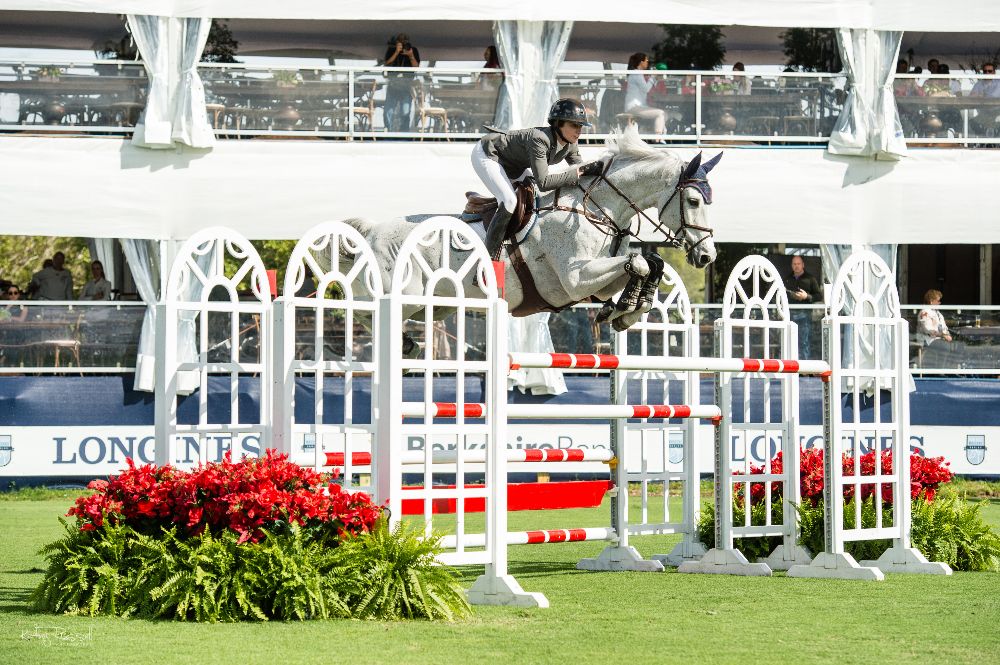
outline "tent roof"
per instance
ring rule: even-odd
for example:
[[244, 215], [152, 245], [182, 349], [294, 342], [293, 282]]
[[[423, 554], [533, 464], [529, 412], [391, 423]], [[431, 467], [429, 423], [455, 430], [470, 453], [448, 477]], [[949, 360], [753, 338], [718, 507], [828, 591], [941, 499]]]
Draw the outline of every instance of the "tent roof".
[[341, 0], [290, 0], [283, 2], [264, 0], [0, 0], [0, 10], [12, 10], [148, 14], [174, 16], [205, 16], [234, 18], [372, 20], [394, 21], [427, 20], [492, 21], [497, 20], [563, 20], [634, 23], [678, 23], [716, 25], [827, 27], [866, 27], [896, 30], [961, 32], [1000, 31], [1000, 3], [985, 3], [980, 0], [954, 0], [944, 9], [937, 0], [723, 0], [692, 2], [688, 0], [631, 0], [622, 12], [623, 4], [597, 0], [577, 0], [570, 9], [563, 3], [541, 3], [536, 0], [507, 0], [503, 2], [475, 3], [464, 0], [381, 0], [375, 4]]
[[[240, 55], [280, 55], [367, 59], [374, 60], [382, 56], [387, 38], [399, 31], [407, 32], [418, 46], [425, 60], [479, 60], [484, 47], [491, 42], [491, 21], [460, 20], [446, 22], [427, 20], [309, 20], [301, 19], [269, 20], [233, 18], [227, 21], [239, 45]], [[121, 20], [114, 14], [28, 11], [0, 11], [0, 47], [90, 50], [110, 39], [116, 39], [124, 32]], [[574, 26], [568, 56], [569, 60], [625, 62], [632, 51], [649, 50], [663, 36], [659, 24], [577, 21]], [[906, 32], [903, 39], [902, 53], [912, 48], [921, 62], [932, 56], [964, 59], [982, 51], [993, 53], [1000, 44], [1000, 34], [984, 32], [964, 33]], [[748, 64], [779, 64], [784, 62], [779, 35], [784, 28], [770, 27], [730, 26], [724, 29], [729, 63], [741, 60]]]

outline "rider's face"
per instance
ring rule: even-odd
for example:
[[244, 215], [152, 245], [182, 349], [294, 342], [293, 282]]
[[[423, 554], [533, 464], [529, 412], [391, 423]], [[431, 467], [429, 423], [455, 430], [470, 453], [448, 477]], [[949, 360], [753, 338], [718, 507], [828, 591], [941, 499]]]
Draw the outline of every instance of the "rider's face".
[[564, 122], [561, 128], [562, 135], [567, 142], [572, 143], [577, 143], [583, 128], [581, 124], [570, 122]]

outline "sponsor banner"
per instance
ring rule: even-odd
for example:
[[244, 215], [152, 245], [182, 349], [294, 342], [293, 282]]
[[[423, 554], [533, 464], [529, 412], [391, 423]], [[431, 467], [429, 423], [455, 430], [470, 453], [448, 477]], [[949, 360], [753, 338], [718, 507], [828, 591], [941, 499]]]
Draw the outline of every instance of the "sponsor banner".
[[[127, 457], [138, 463], [153, 463], [155, 455], [155, 439], [152, 426], [88, 426], [84, 427], [0, 427], [0, 478], [5, 481], [38, 477], [77, 477], [84, 479], [108, 476], [124, 468]], [[929, 457], [943, 456], [957, 475], [1000, 476], [1000, 427], [912, 426], [910, 440], [910, 451]], [[609, 449], [609, 426], [598, 424], [571, 424], [565, 425], [523, 424], [509, 426], [509, 449], [557, 448]], [[234, 434], [220, 433], [178, 436], [173, 464], [184, 469], [202, 462], [220, 460], [227, 451], [235, 457], [261, 455], [262, 447], [259, 434]], [[645, 471], [680, 470], [684, 460], [681, 429], [673, 426], [662, 429], [645, 427], [644, 431], [630, 430], [629, 441], [630, 471], [640, 471], [643, 459]], [[780, 449], [780, 433], [762, 432], [745, 434], [735, 433], [731, 444], [734, 460], [745, 460], [760, 466]], [[552, 473], [607, 473], [607, 465], [599, 462], [510, 464], [509, 472]], [[710, 424], [699, 426], [697, 465], [703, 475], [712, 473], [714, 456], [714, 429]], [[315, 436], [299, 434], [295, 439], [292, 459], [311, 466], [317, 457]], [[800, 428], [800, 447], [822, 447], [822, 427], [806, 426]], [[343, 437], [321, 436], [322, 451], [344, 451]], [[857, 443], [861, 452], [888, 447], [890, 442], [869, 437]], [[457, 439], [453, 433], [431, 443], [436, 450], [453, 450]], [[368, 435], [351, 435], [351, 451], [371, 449]], [[408, 434], [405, 449], [413, 451], [423, 450], [423, 437]], [[469, 448], [483, 447], [485, 439], [472, 435], [464, 438]], [[467, 465], [469, 472], [475, 472], [475, 465]]]

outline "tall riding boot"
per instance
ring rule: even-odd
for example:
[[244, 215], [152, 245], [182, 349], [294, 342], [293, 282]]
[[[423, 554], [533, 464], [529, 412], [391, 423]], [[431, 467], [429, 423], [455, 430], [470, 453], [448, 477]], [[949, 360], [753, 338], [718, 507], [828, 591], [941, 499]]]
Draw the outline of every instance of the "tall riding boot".
[[506, 232], [512, 213], [506, 210], [503, 205], [498, 205], [497, 210], [489, 224], [485, 243], [491, 259], [495, 261], [500, 260], [501, 252]]

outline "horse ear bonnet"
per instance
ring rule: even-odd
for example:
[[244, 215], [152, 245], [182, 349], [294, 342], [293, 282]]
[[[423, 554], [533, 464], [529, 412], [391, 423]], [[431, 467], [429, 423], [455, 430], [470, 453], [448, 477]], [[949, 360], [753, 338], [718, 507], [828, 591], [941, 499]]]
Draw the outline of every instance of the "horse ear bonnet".
[[[692, 180], [685, 186], [691, 186], [696, 188], [701, 193], [706, 204], [712, 204], [712, 190], [707, 178], [710, 171], [715, 167], [722, 157], [721, 152], [706, 162], [701, 163], [701, 152], [685, 169], [681, 180]], [[689, 173], [692, 169], [692, 165], [694, 165], [693, 174]]]

